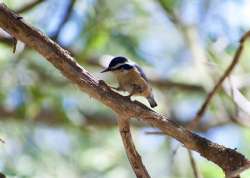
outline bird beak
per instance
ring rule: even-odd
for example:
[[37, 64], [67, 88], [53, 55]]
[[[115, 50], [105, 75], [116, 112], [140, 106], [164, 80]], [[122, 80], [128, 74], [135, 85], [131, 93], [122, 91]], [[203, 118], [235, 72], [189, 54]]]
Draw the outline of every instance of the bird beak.
[[108, 68], [107, 68], [102, 71], [100, 72], [102, 73], [112, 71]]

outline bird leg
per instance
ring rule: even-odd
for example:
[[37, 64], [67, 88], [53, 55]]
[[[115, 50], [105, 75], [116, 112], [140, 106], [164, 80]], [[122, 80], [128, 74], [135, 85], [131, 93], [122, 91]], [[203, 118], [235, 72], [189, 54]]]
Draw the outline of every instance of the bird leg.
[[125, 97], [128, 97], [130, 100], [130, 97], [136, 93], [134, 89], [130, 94]]
[[133, 84], [133, 89], [131, 93], [127, 96], [129, 98], [133, 95], [137, 93], [141, 93], [142, 92], [142, 88], [140, 86]]

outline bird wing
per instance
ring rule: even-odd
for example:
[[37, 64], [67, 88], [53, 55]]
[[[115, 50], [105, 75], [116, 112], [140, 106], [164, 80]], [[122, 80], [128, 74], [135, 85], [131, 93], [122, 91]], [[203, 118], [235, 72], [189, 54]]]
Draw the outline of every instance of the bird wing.
[[142, 78], [146, 81], [148, 81], [148, 80], [145, 74], [141, 68], [142, 67], [137, 66], [139, 65], [134, 65], [139, 72]]

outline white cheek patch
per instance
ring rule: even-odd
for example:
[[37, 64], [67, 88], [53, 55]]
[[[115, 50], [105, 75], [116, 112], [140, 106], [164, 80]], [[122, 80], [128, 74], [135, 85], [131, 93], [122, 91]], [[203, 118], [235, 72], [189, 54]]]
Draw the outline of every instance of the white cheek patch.
[[126, 74], [130, 71], [125, 70], [121, 71], [125, 74]]
[[126, 63], [119, 63], [114, 66], [110, 68], [112, 69], [116, 69], [121, 66], [125, 64]]

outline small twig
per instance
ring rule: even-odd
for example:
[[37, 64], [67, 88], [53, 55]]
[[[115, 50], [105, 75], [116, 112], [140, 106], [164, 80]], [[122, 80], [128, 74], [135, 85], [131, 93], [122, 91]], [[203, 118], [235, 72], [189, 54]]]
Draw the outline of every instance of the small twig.
[[118, 124], [120, 132], [122, 139], [127, 155], [128, 158], [133, 169], [135, 174], [136, 174], [137, 178], [150, 178], [150, 176], [147, 171], [144, 165], [143, 164], [141, 157], [137, 151], [133, 142], [130, 130], [129, 119], [125, 118], [122, 118], [118, 119]]
[[28, 4], [27, 4], [24, 6], [16, 10], [14, 11], [19, 14], [19, 13], [23, 13], [32, 9], [36, 6], [43, 2], [45, 0], [36, 0], [34, 1], [33, 1]]
[[195, 117], [191, 122], [188, 127], [189, 129], [193, 129], [198, 125], [202, 118], [211, 100], [215, 94], [219, 89], [226, 78], [227, 77], [230, 75], [237, 63], [238, 63], [243, 50], [243, 45], [245, 41], [250, 35], [250, 31], [247, 31], [242, 37], [240, 41], [240, 44], [234, 56], [233, 60], [224, 73], [212, 90], [208, 95], [201, 107], [198, 111]]
[[[12, 37], [13, 45], [13, 53], [15, 53], [16, 52], [17, 40], [15, 37]], [[22, 18], [21, 16], [16, 15], [16, 19], [19, 20], [23, 19]]]
[[180, 83], [182, 82], [177, 82], [169, 80], [163, 79], [151, 79], [149, 78], [150, 83], [156, 86], [158, 87], [156, 88], [171, 89], [176, 89], [184, 91], [194, 92], [205, 93], [205, 89], [202, 86], [194, 84], [184, 83], [186, 82]]
[[13, 43], [13, 53], [15, 53], [16, 52], [17, 40], [14, 36], [12, 39]]
[[195, 160], [191, 151], [190, 150], [186, 150], [188, 151], [189, 158], [191, 163], [191, 165], [193, 172], [195, 178], [200, 178], [197, 166]]
[[68, 5], [67, 6], [67, 7], [61, 20], [56, 30], [51, 38], [55, 40], [56, 41], [58, 40], [58, 36], [59, 36], [62, 29], [65, 24], [69, 19], [72, 13], [74, 5], [75, 4], [77, 0], [70, 0]]

